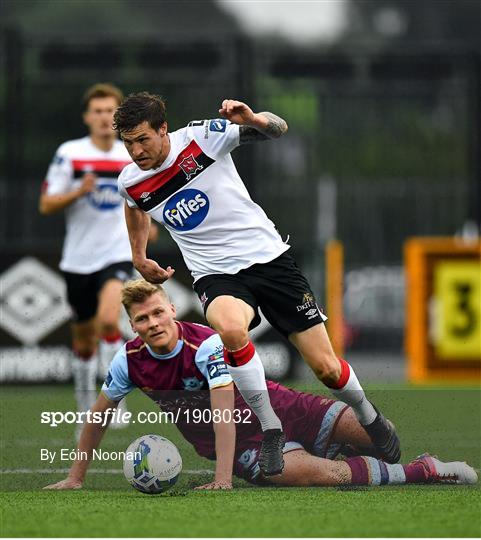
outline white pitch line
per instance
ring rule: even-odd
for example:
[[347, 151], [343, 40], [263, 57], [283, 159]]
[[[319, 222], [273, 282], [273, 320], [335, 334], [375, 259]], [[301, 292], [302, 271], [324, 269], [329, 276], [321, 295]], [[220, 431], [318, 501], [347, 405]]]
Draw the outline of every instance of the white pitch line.
[[34, 439], [18, 439], [13, 442], [5, 440], [0, 441], [0, 448], [6, 448], [11, 446], [32, 447], [40, 447], [41, 444], [49, 445], [51, 447], [61, 446], [69, 444], [72, 445], [72, 444], [76, 445], [76, 442], [74, 442], [73, 437], [71, 440], [67, 439], [57, 439], [57, 438], [39, 441]]
[[[1, 469], [0, 474], [65, 474], [69, 473], [70, 469], [66, 468], [54, 469], [31, 469], [25, 468], [23, 469]], [[87, 473], [92, 474], [123, 474], [123, 471], [120, 469], [89, 469]], [[211, 470], [183, 470], [182, 473], [189, 474], [214, 474], [215, 471]]]

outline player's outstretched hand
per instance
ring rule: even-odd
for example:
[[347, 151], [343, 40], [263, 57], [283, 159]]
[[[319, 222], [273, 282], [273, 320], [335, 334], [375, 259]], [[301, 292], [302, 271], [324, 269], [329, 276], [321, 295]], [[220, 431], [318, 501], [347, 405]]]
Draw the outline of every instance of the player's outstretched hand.
[[155, 284], [161, 284], [174, 275], [175, 270], [169, 266], [165, 270], [155, 261], [151, 259], [145, 259], [141, 262], [135, 263], [135, 267], [140, 273], [145, 280]]
[[242, 102], [235, 100], [230, 99], [226, 99], [222, 102], [222, 106], [219, 110], [219, 114], [230, 121], [235, 124], [242, 125], [251, 125], [255, 118], [255, 114], [249, 106]]
[[232, 482], [228, 481], [214, 481], [207, 484], [202, 485], [194, 488], [196, 490], [231, 490], [232, 488]]
[[71, 478], [67, 478], [63, 480], [56, 483], [45, 486], [43, 489], [48, 490], [61, 490], [82, 489], [82, 483], [80, 480], [76, 480]]

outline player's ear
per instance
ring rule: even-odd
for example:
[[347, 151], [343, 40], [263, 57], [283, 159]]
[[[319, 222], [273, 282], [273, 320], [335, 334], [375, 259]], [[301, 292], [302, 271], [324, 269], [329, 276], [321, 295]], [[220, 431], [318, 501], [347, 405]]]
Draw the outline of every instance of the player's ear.
[[167, 122], [164, 122], [160, 127], [159, 129], [160, 133], [161, 136], [165, 136], [167, 132], [168, 128], [168, 126]]
[[171, 311], [172, 309], [173, 318], [176, 318], [176, 309], [174, 305], [174, 304], [171, 303], [170, 305]]
[[88, 111], [86, 109], [82, 114], [83, 123], [87, 126], [89, 127], [88, 115]]

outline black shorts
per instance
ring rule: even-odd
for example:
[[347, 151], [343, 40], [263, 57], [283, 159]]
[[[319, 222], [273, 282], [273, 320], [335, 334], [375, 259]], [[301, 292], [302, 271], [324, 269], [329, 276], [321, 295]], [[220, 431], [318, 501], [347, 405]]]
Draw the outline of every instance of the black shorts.
[[123, 282], [133, 278], [133, 264], [127, 261], [112, 264], [98, 271], [91, 274], [80, 274], [67, 272], [63, 272], [66, 281], [67, 289], [67, 299], [74, 313], [72, 318], [76, 322], [84, 322], [94, 317], [97, 311], [98, 303], [98, 294], [106, 282], [112, 279], [116, 279]]
[[214, 274], [203, 277], [194, 283], [194, 289], [201, 301], [205, 313], [212, 300], [218, 296], [227, 295], [241, 299], [254, 309], [255, 315], [249, 329], [255, 328], [260, 322], [259, 307], [271, 325], [287, 338], [291, 333], [303, 331], [327, 320], [317, 305], [314, 295], [306, 279], [291, 256], [285, 253], [272, 261], [261, 264], [256, 264], [233, 275], [225, 274]]

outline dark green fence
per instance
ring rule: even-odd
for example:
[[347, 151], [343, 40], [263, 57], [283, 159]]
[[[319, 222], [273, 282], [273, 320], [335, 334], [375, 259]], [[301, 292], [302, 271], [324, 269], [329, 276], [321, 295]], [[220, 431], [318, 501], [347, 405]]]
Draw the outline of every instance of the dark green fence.
[[[307, 264], [322, 248], [323, 242], [332, 232], [345, 243], [348, 262], [359, 265], [401, 263], [403, 239], [412, 235], [452, 235], [469, 219], [480, 220], [480, 171], [479, 56], [443, 50], [372, 56], [355, 53], [329, 54], [314, 51], [298, 53], [264, 45], [259, 47], [240, 39], [142, 42], [110, 38], [102, 42], [71, 37], [56, 39], [39, 34], [26, 38], [12, 29], [4, 29], [1, 53], [3, 74], [0, 85], [1, 145], [1, 180], [0, 249], [11, 258], [32, 252], [52, 256], [59, 251], [63, 234], [61, 217], [40, 217], [37, 211], [37, 199], [42, 179], [55, 150], [62, 141], [83, 135], [80, 99], [85, 88], [94, 82], [108, 80], [120, 85], [126, 93], [146, 89], [166, 96], [171, 131], [191, 120], [215, 116], [220, 102], [226, 96], [245, 100], [259, 110], [271, 110], [287, 118], [291, 130], [284, 139], [237, 150], [234, 157], [254, 198], [262, 204], [284, 235], [290, 234], [298, 254]], [[157, 252], [170, 253], [175, 247], [167, 240], [156, 247]]]

